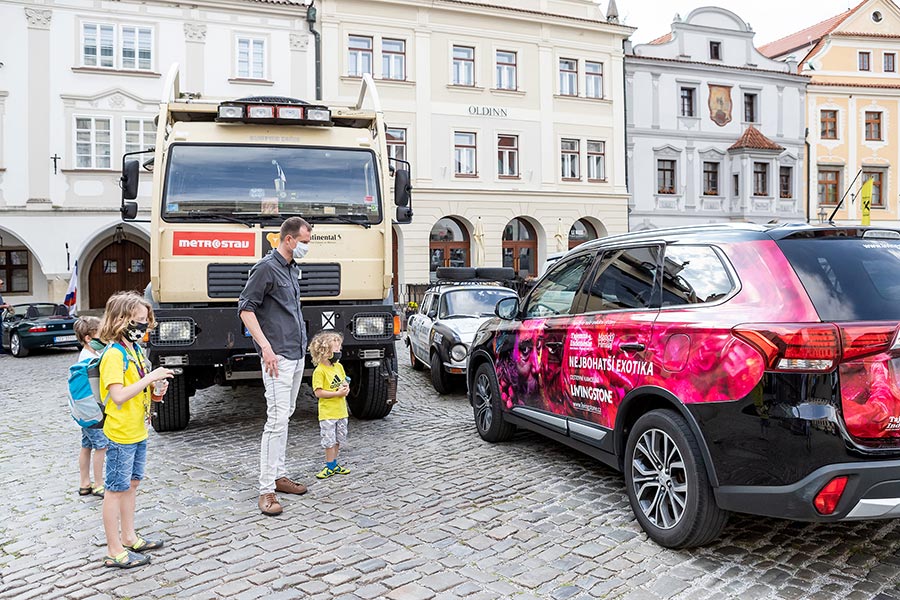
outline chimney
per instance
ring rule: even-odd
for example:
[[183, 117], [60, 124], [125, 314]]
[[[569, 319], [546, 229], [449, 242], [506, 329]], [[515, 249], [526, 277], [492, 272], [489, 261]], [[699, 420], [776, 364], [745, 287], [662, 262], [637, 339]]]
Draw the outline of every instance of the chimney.
[[615, 0], [609, 0], [606, 18], [607, 22], [615, 24], [619, 24], [619, 16]]

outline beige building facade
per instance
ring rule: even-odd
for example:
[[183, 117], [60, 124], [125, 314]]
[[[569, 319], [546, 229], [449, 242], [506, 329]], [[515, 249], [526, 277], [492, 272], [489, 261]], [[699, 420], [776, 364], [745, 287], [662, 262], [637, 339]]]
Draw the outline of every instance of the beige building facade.
[[412, 164], [414, 223], [395, 227], [398, 300], [404, 300], [407, 284], [428, 283], [438, 266], [510, 266], [524, 277], [536, 275], [547, 256], [590, 238], [627, 231], [627, 196], [625, 179], [623, 42], [633, 30], [617, 23], [614, 5], [609, 18], [590, 0], [527, 0], [510, 5], [458, 0], [324, 0], [318, 5], [322, 23], [324, 98], [354, 99], [362, 72], [374, 75], [385, 110], [391, 154]]

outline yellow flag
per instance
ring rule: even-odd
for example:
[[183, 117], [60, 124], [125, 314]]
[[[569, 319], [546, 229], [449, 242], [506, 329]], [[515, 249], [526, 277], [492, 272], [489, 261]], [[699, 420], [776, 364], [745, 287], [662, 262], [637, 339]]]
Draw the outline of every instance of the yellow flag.
[[874, 182], [873, 179], [869, 179], [864, 182], [861, 189], [862, 211], [862, 226], [870, 226], [870, 211], [872, 199], [872, 195]]

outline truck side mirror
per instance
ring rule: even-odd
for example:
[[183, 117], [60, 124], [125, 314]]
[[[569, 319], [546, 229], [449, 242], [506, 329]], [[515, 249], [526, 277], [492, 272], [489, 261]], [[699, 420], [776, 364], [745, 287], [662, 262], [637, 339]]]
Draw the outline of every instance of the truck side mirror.
[[124, 161], [123, 166], [122, 175], [120, 179], [120, 184], [122, 189], [123, 207], [123, 215], [125, 211], [124, 206], [124, 200], [134, 200], [137, 196], [139, 181], [139, 175], [140, 163], [138, 160], [130, 159]]
[[133, 201], [123, 202], [120, 209], [122, 219], [128, 221], [133, 220], [137, 217], [138, 207], [138, 203]]
[[394, 174], [394, 202], [397, 207], [406, 207], [410, 205], [412, 187], [410, 181], [410, 171], [397, 168]]
[[411, 223], [412, 219], [413, 212], [411, 208], [404, 206], [398, 206], [396, 210], [396, 219], [395, 219], [398, 224], [404, 224]]

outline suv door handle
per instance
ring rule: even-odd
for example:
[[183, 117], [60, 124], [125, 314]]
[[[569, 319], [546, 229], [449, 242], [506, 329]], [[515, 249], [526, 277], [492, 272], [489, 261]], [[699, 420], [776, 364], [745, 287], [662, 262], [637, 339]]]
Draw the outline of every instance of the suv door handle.
[[643, 343], [635, 342], [631, 342], [627, 343], [620, 344], [620, 349], [628, 352], [641, 351], [645, 350], [645, 346]]

